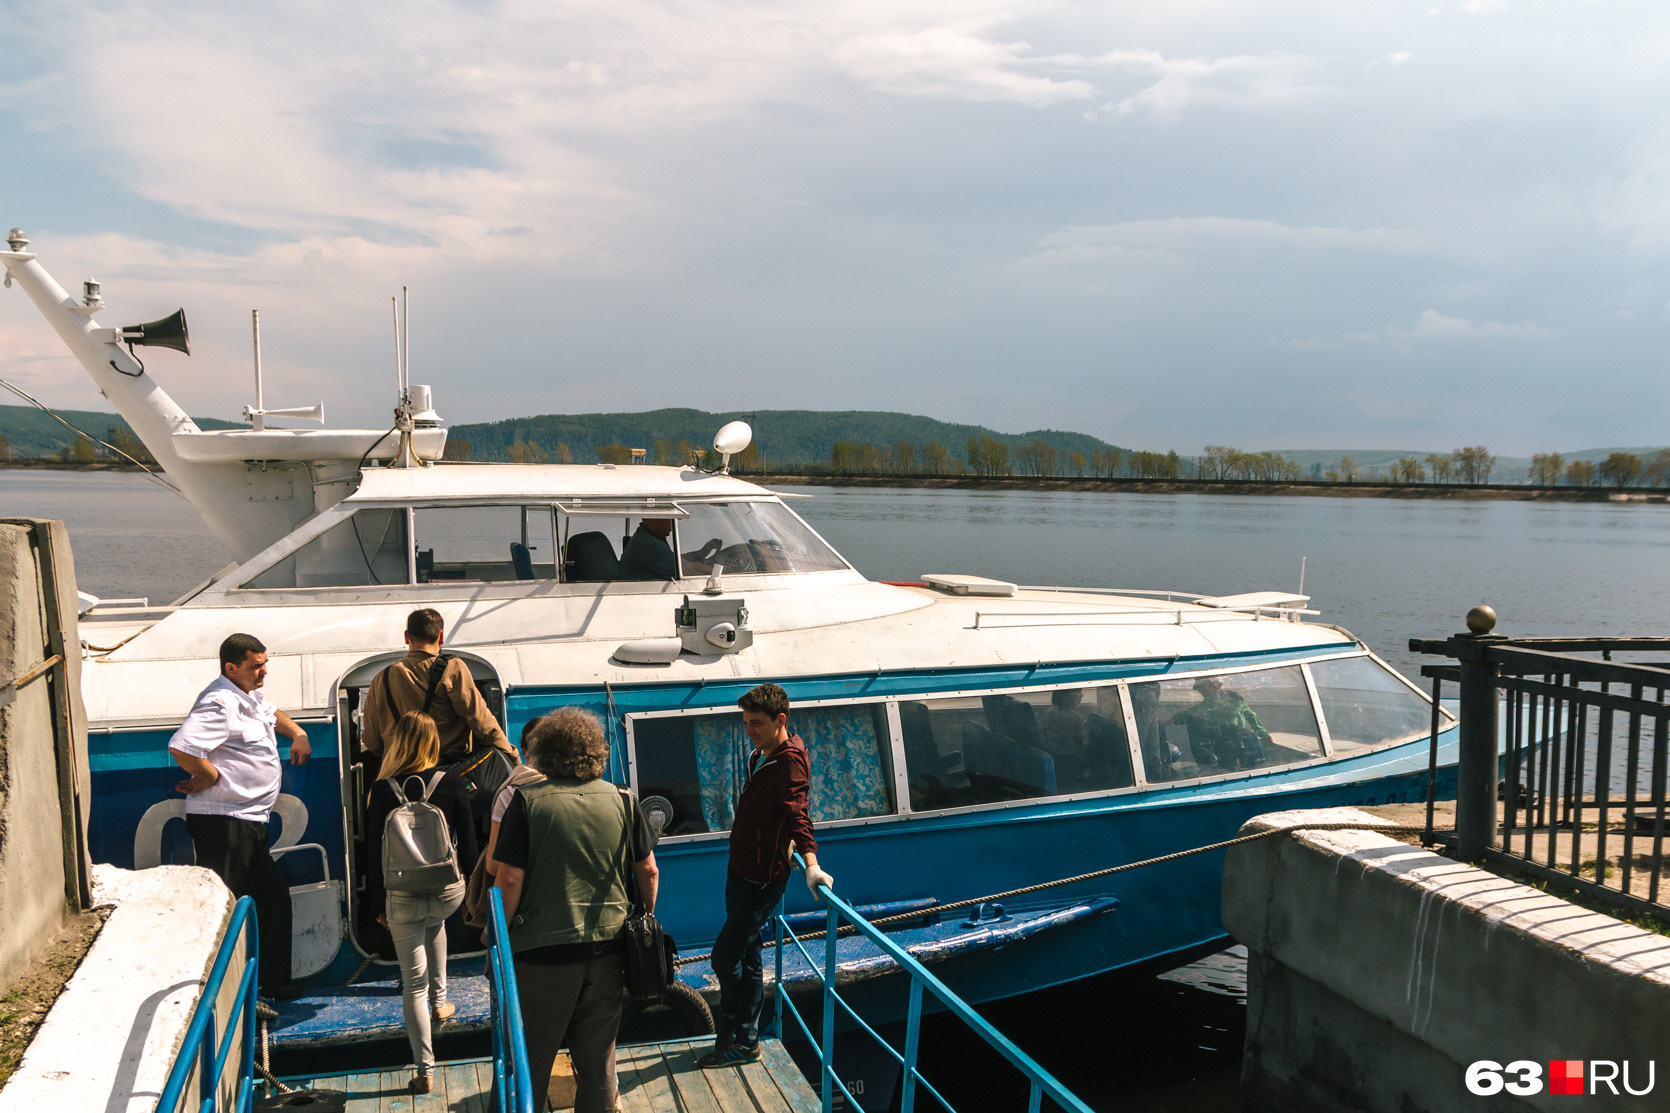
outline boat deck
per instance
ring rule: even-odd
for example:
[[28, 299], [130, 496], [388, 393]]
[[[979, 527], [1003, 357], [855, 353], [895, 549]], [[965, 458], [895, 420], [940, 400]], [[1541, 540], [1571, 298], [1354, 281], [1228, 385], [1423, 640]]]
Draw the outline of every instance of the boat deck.
[[[779, 1041], [762, 1041], [762, 1060], [746, 1066], [705, 1071], [696, 1066], [695, 1058], [712, 1046], [710, 1038], [622, 1046], [616, 1055], [620, 1108], [628, 1113], [811, 1113], [820, 1106], [816, 1095]], [[294, 1089], [333, 1090], [347, 1095], [346, 1113], [490, 1113], [493, 1066], [489, 1059], [438, 1064], [432, 1093], [415, 1097], [406, 1090], [411, 1068], [309, 1079], [293, 1077], [283, 1080]]]

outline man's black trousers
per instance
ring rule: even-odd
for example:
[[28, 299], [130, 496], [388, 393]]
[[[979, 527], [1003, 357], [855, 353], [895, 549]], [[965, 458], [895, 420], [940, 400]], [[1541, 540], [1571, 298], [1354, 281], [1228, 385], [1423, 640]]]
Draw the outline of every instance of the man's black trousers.
[[250, 896], [254, 902], [259, 932], [259, 984], [265, 992], [291, 983], [291, 904], [288, 882], [267, 850], [268, 830], [267, 824], [225, 816], [188, 814], [185, 819], [194, 847], [197, 864], [218, 874], [235, 897]]

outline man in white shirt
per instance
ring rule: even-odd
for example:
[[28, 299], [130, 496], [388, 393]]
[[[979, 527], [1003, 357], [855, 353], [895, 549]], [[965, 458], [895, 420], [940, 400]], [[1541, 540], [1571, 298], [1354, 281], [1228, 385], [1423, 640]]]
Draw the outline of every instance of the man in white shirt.
[[291, 909], [288, 883], [267, 849], [269, 815], [280, 791], [281, 768], [276, 735], [282, 732], [290, 741], [291, 762], [304, 764], [312, 752], [305, 731], [260, 692], [267, 674], [267, 654], [263, 644], [248, 634], [232, 634], [220, 646], [221, 676], [199, 694], [190, 713], [169, 741], [170, 755], [190, 777], [175, 787], [187, 795], [186, 820], [198, 864], [216, 872], [236, 897], [250, 896], [255, 903], [260, 941], [259, 983], [265, 996], [283, 999], [298, 995], [291, 983]]

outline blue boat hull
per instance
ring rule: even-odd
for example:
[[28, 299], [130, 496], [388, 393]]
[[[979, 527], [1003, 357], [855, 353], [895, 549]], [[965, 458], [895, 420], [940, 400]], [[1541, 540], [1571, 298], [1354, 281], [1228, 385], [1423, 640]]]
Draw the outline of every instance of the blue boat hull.
[[[1231, 838], [1250, 816], [1286, 809], [1420, 801], [1426, 798], [1428, 741], [1423, 738], [1348, 760], [1248, 774], [1232, 779], [897, 817], [820, 829], [821, 859], [849, 903], [870, 904], [907, 900], [961, 901], [1140, 861]], [[1118, 910], [1077, 918], [1018, 939], [935, 954], [936, 969], [955, 990], [973, 1002], [997, 999], [1133, 965], [1187, 959], [1227, 943], [1218, 910], [1224, 855], [1220, 850], [1046, 891], [1030, 899], [1071, 903], [1116, 898]], [[94, 808], [89, 840], [97, 860], [132, 866], [134, 830], [143, 811], [167, 797], [180, 776], [166, 756], [167, 731], [95, 734], [92, 741]], [[658, 914], [687, 950], [705, 950], [720, 926], [728, 844], [721, 838], [669, 841], [657, 851], [663, 879]], [[306, 806], [306, 827], [291, 840], [323, 844], [333, 879], [345, 877], [343, 808], [335, 723], [307, 724], [315, 755], [306, 766], [285, 766], [283, 790]], [[350, 938], [330, 966], [309, 981], [319, 989], [345, 984], [367, 957]], [[1442, 736], [1437, 796], [1454, 796], [1454, 729]], [[857, 988], [886, 1021], [903, 1006], [898, 994], [881, 986]], [[170, 824], [163, 840], [163, 861], [190, 861], [190, 847], [181, 824]], [[285, 861], [295, 883], [317, 881], [317, 856], [294, 856]], [[791, 883], [786, 904], [791, 913], [816, 910], [804, 886]], [[551, 694], [513, 693], [512, 722], [521, 708], [553, 704]], [[686, 980], [702, 986], [702, 974], [690, 970]]]

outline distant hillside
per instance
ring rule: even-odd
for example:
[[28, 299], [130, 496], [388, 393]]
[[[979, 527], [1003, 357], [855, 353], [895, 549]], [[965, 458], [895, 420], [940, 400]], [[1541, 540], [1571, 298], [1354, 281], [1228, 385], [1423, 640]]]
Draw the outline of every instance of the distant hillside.
[[992, 437], [1013, 449], [1039, 439], [1062, 453], [1107, 450], [1115, 446], [1084, 434], [1047, 429], [1010, 435], [981, 426], [947, 423], [926, 417], [881, 411], [745, 411], [713, 413], [692, 409], [666, 409], [640, 413], [548, 415], [450, 427], [449, 441], [469, 441], [475, 460], [505, 460], [510, 446], [518, 441], [535, 442], [545, 451], [554, 451], [559, 443], [569, 446], [574, 462], [595, 462], [597, 448], [612, 443], [651, 450], [657, 441], [686, 442], [697, 448], [710, 447], [714, 433], [728, 420], [748, 420], [767, 467], [776, 468], [801, 464], [829, 464], [834, 443], [845, 441], [888, 448], [903, 440], [918, 450], [934, 441], [962, 460], [970, 437]]
[[[72, 443], [77, 436], [51, 416], [31, 406], [0, 405], [0, 433], [6, 437], [11, 456], [34, 458], [50, 456]], [[118, 428], [132, 432], [125, 421], [114, 413], [92, 411], [60, 410], [60, 414], [68, 421], [95, 437], [109, 441], [111, 431]], [[242, 424], [211, 418], [194, 418], [202, 429], [238, 428]]]

